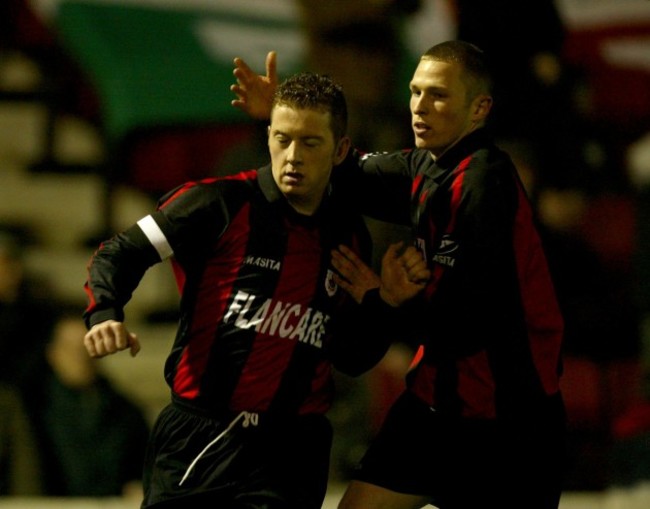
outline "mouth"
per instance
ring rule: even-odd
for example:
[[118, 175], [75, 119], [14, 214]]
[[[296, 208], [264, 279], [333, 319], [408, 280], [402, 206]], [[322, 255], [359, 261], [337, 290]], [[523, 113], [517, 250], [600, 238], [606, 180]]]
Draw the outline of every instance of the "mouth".
[[293, 171], [289, 171], [284, 173], [282, 178], [286, 185], [295, 185], [297, 184], [304, 178], [302, 174], [298, 172]]
[[425, 134], [432, 129], [425, 123], [423, 122], [415, 121], [417, 122], [413, 122], [412, 128], [413, 128], [414, 135], [421, 136]]

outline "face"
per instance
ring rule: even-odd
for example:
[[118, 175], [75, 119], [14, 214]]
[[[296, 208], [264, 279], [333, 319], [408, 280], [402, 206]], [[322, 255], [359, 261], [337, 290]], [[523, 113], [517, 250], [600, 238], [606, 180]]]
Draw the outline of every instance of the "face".
[[280, 190], [287, 198], [292, 207], [302, 214], [311, 215], [316, 211], [321, 202], [329, 181], [333, 166], [340, 163], [345, 157], [349, 148], [349, 138], [344, 138], [336, 142], [330, 126], [330, 113], [309, 109], [297, 109], [284, 105], [275, 107], [271, 115], [271, 122], [268, 132], [268, 143], [271, 157], [273, 177]]
[[97, 363], [88, 355], [82, 341], [87, 330], [83, 321], [77, 317], [64, 317], [59, 320], [53, 330], [53, 334], [46, 351], [47, 357], [52, 368], [64, 384], [70, 387], [82, 387], [90, 385], [95, 380], [97, 373]]
[[468, 87], [459, 64], [449, 63], [428, 59], [421, 59], [416, 69], [410, 84], [410, 107], [416, 147], [429, 150], [435, 158], [439, 157], [459, 140], [481, 125], [489, 110], [492, 101], [488, 96], [482, 95], [472, 99], [468, 97]]

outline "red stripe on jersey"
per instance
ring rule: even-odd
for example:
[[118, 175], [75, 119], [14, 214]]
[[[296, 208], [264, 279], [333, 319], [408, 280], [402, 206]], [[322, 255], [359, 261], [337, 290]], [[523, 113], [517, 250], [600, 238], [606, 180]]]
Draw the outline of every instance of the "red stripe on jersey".
[[257, 174], [257, 170], [248, 170], [248, 171], [237, 173], [237, 174], [220, 177], [211, 177], [199, 180], [200, 181], [190, 181], [181, 186], [180, 188], [159, 206], [160, 209], [164, 208], [167, 204], [175, 200], [179, 196], [200, 183], [208, 184], [220, 180], [247, 180], [256, 178]]
[[463, 160], [453, 172], [456, 176], [451, 186], [451, 194], [452, 192], [450, 207], [451, 214], [446, 233], [450, 233], [454, 230], [462, 195], [463, 187], [462, 189], [465, 172], [473, 157], [469, 156]]
[[[473, 157], [470, 156], [463, 160], [454, 171], [456, 177], [450, 187], [451, 192], [450, 205], [450, 218], [445, 231], [445, 235], [452, 233], [456, 224], [456, 220], [462, 196], [462, 189], [465, 171]], [[429, 298], [436, 292], [439, 282], [447, 267], [440, 264], [435, 264], [433, 268], [431, 282], [426, 288], [425, 295]], [[429, 216], [429, 230], [434, 236], [436, 231], [434, 218]]]
[[164, 202], [157, 208], [162, 209], [169, 203], [173, 201], [178, 198], [178, 196], [186, 192], [193, 187], [197, 186], [197, 182], [188, 182], [182, 186], [175, 192]]
[[531, 354], [543, 387], [547, 394], [552, 394], [558, 391], [557, 361], [559, 354], [564, 323], [555, 295], [554, 288], [538, 233], [533, 227], [532, 210], [522, 185], [518, 183], [518, 193], [519, 205], [515, 219], [514, 240], [520, 293], [528, 327]]
[[179, 293], [182, 294], [184, 288], [186, 277], [185, 273], [181, 266], [177, 262], [174, 258], [171, 261], [172, 269], [177, 286]]
[[417, 366], [412, 383], [410, 383], [410, 387], [414, 394], [429, 405], [435, 408], [434, 391], [434, 382], [436, 379], [437, 371], [436, 367], [425, 362], [420, 362]]
[[326, 381], [331, 380], [332, 369], [330, 363], [326, 361], [322, 361], [317, 366], [311, 386], [311, 390], [309, 395], [300, 408], [298, 413], [302, 415], [312, 413], [323, 414], [330, 409], [333, 397], [331, 386]]
[[98, 248], [94, 252], [91, 258], [86, 266], [86, 270], [88, 275], [86, 280], [84, 284], [84, 291], [87, 296], [88, 300], [88, 304], [85, 310], [85, 313], [91, 314], [97, 306], [97, 302], [91, 287], [90, 286], [90, 268], [97, 253], [101, 250], [104, 245], [104, 242], [101, 242]]
[[89, 304], [86, 308], [86, 312], [90, 313], [91, 312], [95, 309], [96, 305], [96, 301], [92, 291], [89, 286], [88, 282], [87, 281], [84, 285], [84, 292], [86, 293], [88, 300]]
[[495, 395], [495, 385], [488, 359], [487, 352], [484, 350], [473, 356], [459, 359], [457, 363], [458, 383], [457, 388], [459, 396], [463, 402], [463, 407], [462, 412], [465, 417], [496, 418]]
[[410, 371], [416, 368], [419, 363], [420, 363], [424, 356], [425, 349], [424, 345], [419, 345], [419, 346], [413, 357], [409, 366], [408, 371]]
[[[418, 189], [420, 185], [423, 178], [423, 174], [417, 174], [413, 180], [411, 188], [411, 195], [414, 196]], [[422, 200], [420, 196], [420, 203], [422, 203]]]
[[[192, 399], [198, 396], [200, 391], [200, 381], [210, 357], [209, 352], [213, 344], [219, 323], [224, 314], [240, 266], [239, 263], [229, 264], [212, 263], [206, 267], [201, 282], [191, 320], [192, 328], [187, 336], [193, 339], [185, 347], [178, 364], [173, 382], [173, 390], [182, 397]], [[250, 229], [249, 222], [250, 207], [246, 204], [233, 219], [230, 229], [243, 238], [247, 238]], [[232, 243], [233, 247], [229, 252], [222, 253], [224, 257], [240, 260], [245, 256], [246, 242]]]
[[[257, 335], [231, 400], [231, 410], [254, 408], [261, 411], [266, 410], [270, 404], [292, 359], [292, 353], [299, 341], [301, 319], [310, 317], [306, 314], [315, 292], [321, 261], [320, 235], [317, 230], [311, 230], [292, 224], [287, 224], [288, 234], [287, 247], [273, 301], [289, 304], [288, 314], [282, 320], [282, 331], [278, 328], [273, 335], [261, 331]], [[319, 393], [329, 380], [329, 372], [318, 374], [318, 380], [313, 381], [315, 393]]]

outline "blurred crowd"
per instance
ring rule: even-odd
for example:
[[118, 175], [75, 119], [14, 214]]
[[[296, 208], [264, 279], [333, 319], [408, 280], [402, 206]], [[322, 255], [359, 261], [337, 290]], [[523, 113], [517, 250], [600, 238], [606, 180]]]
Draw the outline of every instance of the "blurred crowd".
[[[406, 70], [411, 68], [412, 27], [418, 26], [419, 44], [427, 47], [449, 37], [474, 42], [492, 56], [497, 81], [495, 110], [490, 126], [499, 142], [512, 156], [535, 207], [566, 324], [564, 389], [569, 412], [571, 462], [567, 489], [600, 489], [650, 480], [650, 116], [650, 67], [637, 66], [628, 74], [594, 55], [593, 49], [607, 37], [650, 36], [650, 15], [646, 7], [641, 29], [633, 18], [602, 30], [573, 30], [567, 21], [571, 0], [358, 0], [284, 0], [292, 5], [305, 44], [303, 67], [333, 76], [344, 86], [350, 107], [350, 134], [356, 147], [366, 151], [392, 150], [411, 146]], [[33, 494], [76, 496], [116, 496], [137, 491], [148, 425], [139, 407], [113, 386], [83, 350], [82, 302], [57, 302], [47, 281], [35, 280], [25, 269], [22, 257], [29, 244], [20, 234], [6, 227], [0, 236], [0, 416], [0, 480], [0, 495]], [[56, 96], [55, 112], [82, 115], [101, 125], [101, 97], [97, 97], [80, 68], [58, 43], [50, 25], [42, 25], [28, 0], [8, 0], [0, 8], [0, 52], [21, 51], [39, 63], [50, 78], [65, 78], [62, 92], [59, 79], [49, 79], [45, 102]], [[414, 352], [398, 343], [379, 366], [358, 381], [339, 377], [339, 399], [331, 414], [337, 430], [334, 446], [333, 475], [344, 480], [363, 451], [389, 403], [399, 391]], [[379, 250], [407, 232], [392, 225], [368, 222]], [[242, 168], [226, 156], [185, 174], [207, 176]], [[255, 128], [251, 142], [251, 166], [265, 141]], [[203, 150], [214, 138], [207, 137], [204, 145], [194, 141], [191, 150]], [[608, 0], [624, 10], [633, 0]], [[52, 69], [52, 54], [62, 68]], [[648, 86], [640, 91], [636, 77]], [[153, 194], [167, 189], [145, 189]]]
[[97, 362], [87, 355], [83, 342], [86, 328], [81, 316], [83, 301], [69, 303], [56, 298], [57, 293], [43, 276], [31, 273], [25, 263], [26, 240], [17, 231], [0, 231], [0, 353], [3, 363], [0, 379], [0, 406], [2, 410], [0, 424], [0, 451], [2, 468], [0, 472], [0, 495], [24, 495], [98, 497], [141, 497], [141, 469], [149, 425], [142, 408], [119, 390], [102, 372]]

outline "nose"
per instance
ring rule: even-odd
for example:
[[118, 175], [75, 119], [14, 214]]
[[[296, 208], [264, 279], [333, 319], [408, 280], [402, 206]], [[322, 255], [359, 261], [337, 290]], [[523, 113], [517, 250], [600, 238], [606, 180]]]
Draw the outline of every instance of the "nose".
[[301, 163], [301, 153], [299, 148], [299, 144], [294, 140], [287, 149], [287, 160], [290, 164], [295, 165]]
[[426, 105], [424, 99], [424, 95], [415, 96], [414, 94], [411, 101], [411, 108], [413, 113], [420, 114], [426, 113]]

